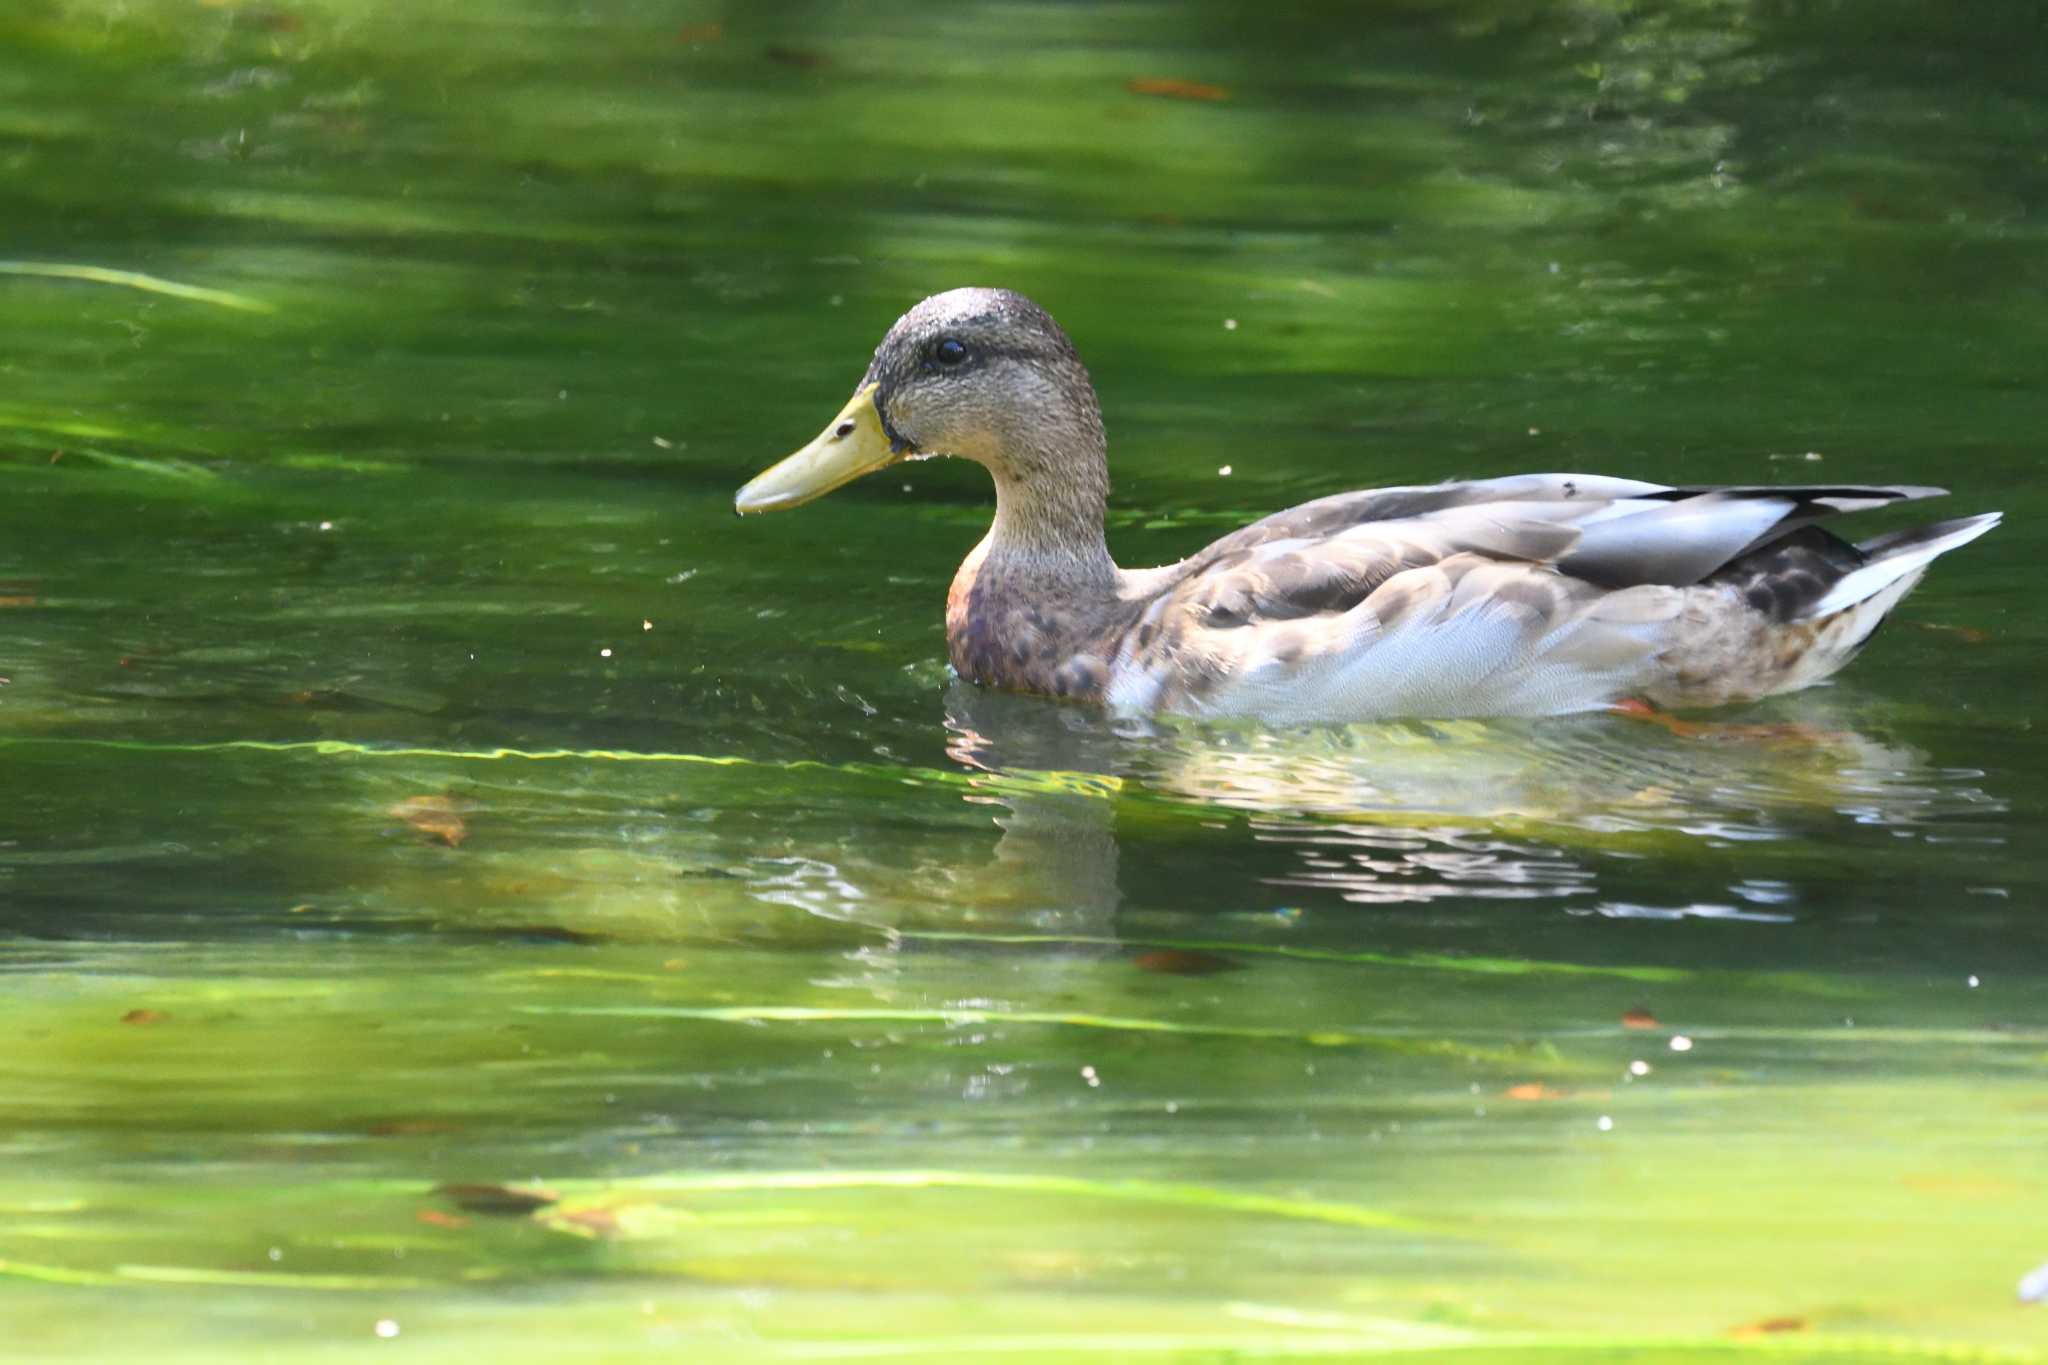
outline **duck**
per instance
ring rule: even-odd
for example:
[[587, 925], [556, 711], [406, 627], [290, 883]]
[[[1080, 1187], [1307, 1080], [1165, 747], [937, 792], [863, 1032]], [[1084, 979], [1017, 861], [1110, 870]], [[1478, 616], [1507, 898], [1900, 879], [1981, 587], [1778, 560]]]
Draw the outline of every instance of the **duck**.
[[1631, 706], [1673, 711], [1745, 702], [1822, 683], [1853, 658], [1936, 558], [1992, 530], [1999, 512], [1923, 524], [1852, 544], [1819, 523], [1833, 516], [1944, 494], [1928, 486], [1683, 486], [1598, 474], [1538, 473], [1336, 493], [1263, 517], [1173, 565], [1125, 570], [1114, 562], [1104, 534], [1110, 489], [1106, 435], [1094, 384], [1071, 339], [1042, 307], [1007, 288], [957, 288], [921, 300], [887, 329], [852, 397], [816, 438], [742, 486], [734, 501], [742, 516], [792, 508], [901, 461], [948, 455], [982, 464], [995, 483], [993, 524], [953, 577], [944, 613], [952, 669], [970, 683], [1096, 706], [1116, 715], [1246, 718], [1271, 724], [1560, 714]]

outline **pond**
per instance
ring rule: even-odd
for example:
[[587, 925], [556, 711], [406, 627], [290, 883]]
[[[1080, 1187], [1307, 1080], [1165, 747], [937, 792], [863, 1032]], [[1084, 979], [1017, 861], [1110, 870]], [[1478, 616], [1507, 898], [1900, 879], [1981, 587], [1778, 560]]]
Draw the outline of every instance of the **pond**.
[[[1427, 1352], [1453, 1359], [2041, 1359], [2048, 1312], [2015, 1289], [2048, 1255], [2048, 740], [2038, 728], [2048, 335], [2048, 105], [2036, 4], [1512, 3], [726, 4], [696, 0], [14, 0], [0, 19], [0, 957], [0, 1301], [21, 1359], [626, 1359], [1229, 1360]], [[949, 678], [942, 600], [991, 509], [985, 474], [959, 461], [910, 465], [779, 518], [735, 519], [732, 492], [839, 409], [888, 323], [920, 296], [963, 283], [1019, 288], [1061, 318], [1097, 376], [1112, 440], [1111, 544], [1123, 564], [1166, 563], [1273, 509], [1353, 487], [1565, 468], [1687, 483], [1942, 483], [1941, 516], [2003, 509], [2005, 527], [1946, 559], [1834, 686], [1662, 726], [1617, 716], [1308, 727], [1129, 726]]]

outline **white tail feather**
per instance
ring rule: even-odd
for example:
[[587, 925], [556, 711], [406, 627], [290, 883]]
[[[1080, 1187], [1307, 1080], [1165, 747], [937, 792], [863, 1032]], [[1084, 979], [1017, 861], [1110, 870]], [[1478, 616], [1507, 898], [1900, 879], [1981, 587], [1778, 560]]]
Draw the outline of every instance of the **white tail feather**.
[[1974, 540], [1999, 524], [2002, 514], [1997, 512], [1945, 522], [1881, 538], [1861, 548], [1876, 551], [1877, 557], [1846, 575], [1804, 615], [1806, 620], [1821, 617], [1846, 609], [1875, 595], [1899, 579], [1919, 571], [1942, 554]]

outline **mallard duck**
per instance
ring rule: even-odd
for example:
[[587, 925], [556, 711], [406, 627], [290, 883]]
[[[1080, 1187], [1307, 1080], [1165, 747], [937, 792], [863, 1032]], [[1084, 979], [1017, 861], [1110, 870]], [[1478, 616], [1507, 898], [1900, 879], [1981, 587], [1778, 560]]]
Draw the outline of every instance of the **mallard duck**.
[[1541, 474], [1339, 493], [1267, 516], [1174, 565], [1126, 571], [1113, 562], [1103, 534], [1109, 486], [1104, 429], [1091, 379], [1071, 341], [1044, 309], [1009, 290], [963, 287], [922, 300], [887, 331], [853, 397], [816, 439], [743, 486], [735, 500], [742, 515], [793, 507], [894, 462], [944, 454], [985, 465], [997, 488], [993, 527], [960, 566], [945, 605], [951, 665], [972, 683], [1091, 703], [1118, 712], [1252, 717], [1271, 722], [1568, 713], [1633, 702], [1674, 709], [1750, 700], [1819, 683], [1849, 661], [1934, 559], [1995, 527], [1998, 512], [1929, 524], [1851, 544], [1813, 523], [1830, 515], [1941, 494], [1933, 487], [1681, 487], [1601, 475]]

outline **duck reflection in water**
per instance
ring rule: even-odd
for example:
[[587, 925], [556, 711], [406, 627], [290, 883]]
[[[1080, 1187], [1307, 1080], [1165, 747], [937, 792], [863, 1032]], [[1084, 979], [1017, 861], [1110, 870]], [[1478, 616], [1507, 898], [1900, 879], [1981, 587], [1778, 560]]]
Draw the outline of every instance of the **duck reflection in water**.
[[[1576, 912], [1663, 917], [1685, 914], [1770, 920], [1787, 917], [1766, 883], [1753, 883], [1742, 848], [1807, 836], [1841, 820], [1902, 830], [1961, 815], [1995, 815], [2005, 808], [1967, 773], [1931, 770], [1918, 750], [1856, 732], [1838, 700], [1816, 693], [1776, 704], [1769, 723], [1663, 725], [1608, 716], [1530, 721], [1403, 722], [1296, 728], [1139, 723], [955, 682], [945, 695], [949, 756], [978, 775], [968, 800], [993, 805], [1001, 832], [982, 905], [1013, 908], [1019, 932], [1111, 935], [1121, 902], [1157, 904], [1163, 897], [1270, 904], [1273, 886], [1302, 888], [1304, 899], [1405, 906], [1460, 899], [1560, 900]], [[1242, 840], [1208, 840], [1228, 849], [1123, 847], [1118, 817], [1150, 807], [1184, 822], [1192, 807], [1241, 827], [1272, 856], [1249, 856]], [[1604, 869], [1633, 866], [1651, 847], [1734, 889], [1715, 903], [1641, 904], [1640, 887], [1619, 897]], [[1120, 861], [1152, 868], [1141, 886]], [[1252, 879], [1235, 897], [1228, 885]]]

